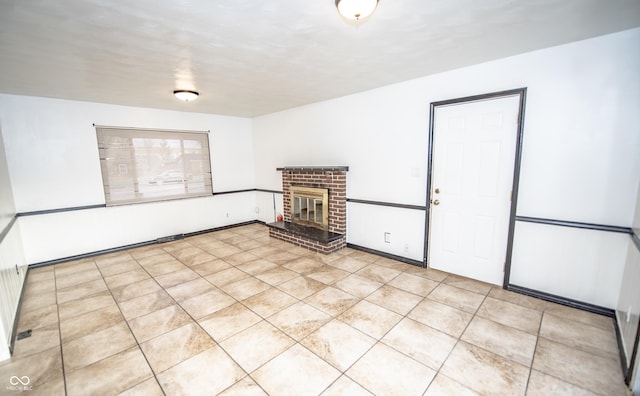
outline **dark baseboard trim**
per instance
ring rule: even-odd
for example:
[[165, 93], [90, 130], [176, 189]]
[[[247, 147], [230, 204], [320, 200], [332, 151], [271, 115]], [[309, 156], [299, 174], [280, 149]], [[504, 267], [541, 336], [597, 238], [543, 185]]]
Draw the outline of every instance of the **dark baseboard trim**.
[[568, 227], [612, 232], [623, 233], [628, 234], [632, 233], [631, 228], [627, 227], [616, 226], [587, 223], [568, 221], [522, 216], [516, 216], [516, 221], [528, 222], [533, 223]]
[[244, 189], [242, 190], [234, 190], [218, 192], [213, 192], [213, 196], [221, 195], [232, 194], [248, 192], [253, 192], [257, 190], [255, 189]]
[[28, 269], [44, 267], [76, 260], [94, 257], [106, 254], [113, 253], [129, 249], [147, 246], [175, 240], [183, 239], [185, 237], [194, 236], [216, 231], [257, 223], [264, 223], [257, 220], [254, 220], [235, 224], [223, 226], [200, 231], [163, 237], [153, 240], [136, 243], [112, 248], [76, 255], [63, 258], [46, 261], [28, 265]]
[[[632, 233], [631, 231], [631, 237], [634, 244], [639, 251], [640, 251], [640, 236], [633, 231]], [[1, 242], [1, 237], [0, 240]]]
[[345, 200], [348, 202], [364, 204], [371, 205], [383, 206], [399, 208], [425, 211], [427, 209], [426, 206], [395, 203], [385, 202], [367, 200], [348, 198]]
[[507, 290], [533, 297], [578, 309], [612, 318], [615, 318], [615, 311], [611, 309], [583, 302], [563, 297], [540, 291], [512, 284], [506, 286]]
[[2, 242], [7, 235], [8, 235], [11, 230], [17, 219], [17, 215], [14, 215], [11, 219], [7, 225], [0, 233], [0, 243], [2, 243]]
[[617, 315], [613, 316], [616, 339], [618, 347], [619, 357], [623, 375], [626, 384], [628, 385], [631, 374], [630, 373], [633, 366], [633, 360], [630, 365], [627, 365], [627, 357], [624, 351], [622, 337], [619, 324]]
[[409, 264], [416, 266], [423, 267], [424, 263], [420, 261], [407, 258], [380, 251], [373, 249], [349, 243], [347, 243], [347, 247], [352, 249], [361, 251], [373, 254], [394, 260]]

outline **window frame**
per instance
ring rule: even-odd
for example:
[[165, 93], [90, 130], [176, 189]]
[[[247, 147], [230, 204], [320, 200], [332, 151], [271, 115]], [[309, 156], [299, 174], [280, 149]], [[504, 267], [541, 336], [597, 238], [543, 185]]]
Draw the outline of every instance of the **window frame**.
[[[144, 203], [161, 202], [193, 198], [213, 196], [211, 153], [209, 137], [209, 131], [197, 131], [104, 126], [95, 125], [104, 197], [107, 207]], [[161, 150], [167, 150], [173, 154], [171, 161], [167, 161], [168, 155], [162, 156], [167, 158], [157, 158]], [[144, 146], [134, 140], [145, 139]], [[160, 165], [154, 167], [151, 162]]]

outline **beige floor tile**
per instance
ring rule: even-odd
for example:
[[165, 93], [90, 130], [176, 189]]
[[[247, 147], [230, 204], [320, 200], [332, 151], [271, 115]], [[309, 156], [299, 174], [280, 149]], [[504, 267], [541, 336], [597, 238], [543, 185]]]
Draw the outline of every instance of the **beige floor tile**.
[[21, 378], [25, 376], [29, 377], [29, 385], [34, 387], [34, 391], [50, 381], [55, 381], [62, 377], [63, 373], [60, 347], [56, 346], [45, 351], [22, 358], [12, 357], [10, 360], [0, 363], [0, 378], [3, 392], [7, 385], [10, 385], [9, 380], [14, 375]]
[[485, 350], [463, 342], [459, 342], [441, 368], [441, 373], [456, 381], [481, 394], [502, 395], [512, 396], [525, 394], [526, 386], [529, 372], [528, 368]]
[[438, 373], [432, 382], [424, 395], [425, 396], [479, 396], [481, 395], [440, 373]]
[[297, 277], [276, 286], [281, 290], [299, 299], [304, 299], [327, 287], [324, 283], [317, 281], [313, 279], [302, 276]]
[[[422, 395], [436, 374], [435, 371], [383, 344], [378, 343], [347, 371], [346, 375], [370, 392], [376, 395]], [[399, 373], [402, 373], [402, 380], [398, 378]]]
[[53, 268], [56, 278], [79, 274], [85, 271], [93, 271], [98, 269], [94, 259], [87, 259], [86, 260], [74, 261], [56, 265]]
[[35, 329], [33, 329], [30, 337], [19, 340], [15, 340], [13, 352], [13, 357], [20, 358], [43, 352], [44, 351], [54, 347], [59, 347], [60, 343], [59, 324], [53, 324], [48, 326]]
[[47, 307], [56, 304], [56, 294], [55, 289], [53, 290], [39, 293], [35, 294], [29, 293], [30, 294], [25, 293], [21, 309], [21, 312], [29, 312]]
[[103, 279], [101, 278], [93, 281], [86, 282], [62, 289], [57, 289], [57, 303], [62, 304], [66, 302], [90, 296], [108, 290], [107, 286]]
[[349, 256], [343, 256], [339, 258], [334, 260], [333, 260], [328, 264], [339, 269], [352, 273], [356, 272], [370, 264], [372, 262], [363, 261], [359, 259]]
[[174, 257], [184, 264], [190, 267], [197, 265], [216, 259], [215, 255], [208, 253], [201, 249], [194, 246], [185, 248], [170, 252]]
[[269, 394], [286, 396], [313, 395], [319, 394], [324, 390], [340, 376], [340, 372], [297, 343], [292, 347], [254, 372], [251, 377]]
[[415, 307], [418, 303], [422, 301], [422, 297], [412, 294], [387, 285], [384, 285], [366, 298], [367, 301], [374, 303], [380, 306], [404, 316]]
[[94, 265], [94, 269], [86, 270], [86, 271], [70, 273], [63, 276], [58, 276], [56, 273], [56, 287], [58, 290], [80, 284], [86, 282], [97, 280], [103, 278], [100, 272]]
[[359, 298], [333, 287], [327, 287], [303, 300], [307, 303], [323, 311], [332, 316], [337, 316], [348, 309], [359, 301]]
[[606, 330], [590, 325], [553, 315], [545, 312], [540, 329], [540, 336], [550, 340], [600, 356], [615, 359], [619, 358], [618, 346], [615, 334], [613, 330]]
[[388, 283], [388, 285], [423, 297], [427, 296], [433, 290], [437, 287], [439, 283], [432, 280], [405, 273], [402, 273]]
[[363, 300], [353, 306], [338, 317], [342, 321], [352, 326], [366, 334], [377, 339], [381, 338], [402, 319], [402, 316], [395, 313], [370, 302]]
[[158, 291], [153, 293], [147, 294], [119, 303], [119, 306], [125, 318], [128, 320], [147, 314], [174, 304], [174, 300], [163, 290]]
[[181, 270], [177, 271], [155, 277], [155, 280], [165, 289], [170, 287], [190, 281], [200, 277], [197, 273], [188, 268]]
[[270, 285], [254, 277], [250, 277], [241, 280], [221, 287], [226, 293], [233, 297], [237, 300], [240, 301], [260, 293], [270, 288]]
[[44, 383], [40, 383], [36, 385], [34, 385], [30, 382], [28, 386], [28, 390], [23, 390], [23, 392], [27, 392], [31, 396], [44, 396], [61, 395], [65, 395], [65, 386], [64, 377], [61, 375], [53, 379], [52, 379]]
[[157, 245], [149, 245], [151, 246], [146, 246], [139, 248], [132, 249], [129, 251], [132, 257], [137, 260], [156, 255], [164, 254], [166, 252], [162, 248]]
[[145, 268], [161, 263], [170, 262], [176, 262], [175, 258], [168, 253], [164, 252], [163, 253], [149, 256], [143, 258], [137, 259], [138, 263]]
[[[24, 287], [25, 288], [24, 295], [29, 297], [40, 294], [46, 292], [56, 292], [56, 285], [55, 278], [51, 276], [51, 279], [42, 280], [38, 281], [31, 281], [27, 280]], [[53, 274], [53, 272], [50, 273]]]
[[563, 318], [568, 319], [585, 324], [601, 328], [602, 330], [613, 331], [614, 327], [613, 320], [612, 318], [585, 311], [553, 303], [547, 302], [546, 304], [545, 313], [549, 313]]
[[67, 342], [96, 332], [111, 327], [124, 321], [124, 319], [117, 305], [113, 304], [80, 315], [65, 319], [60, 322], [60, 328], [62, 343]]
[[244, 251], [248, 251], [254, 254], [251, 250], [260, 247], [264, 246], [264, 243], [260, 241], [253, 239], [249, 239], [249, 240], [242, 242], [237, 243], [236, 246], [240, 249]]
[[312, 279], [319, 281], [328, 285], [336, 282], [350, 275], [350, 273], [328, 265], [325, 265], [305, 275]]
[[478, 294], [481, 294], [486, 296], [495, 285], [455, 275], [450, 274], [442, 283], [462, 289], [468, 290]]
[[236, 268], [242, 271], [255, 276], [256, 275], [264, 272], [270, 270], [280, 268], [277, 264], [264, 259], [257, 259], [237, 265]]
[[102, 264], [98, 262], [98, 267], [101, 273], [104, 278], [109, 277], [123, 273], [141, 269], [141, 266], [132, 258], [127, 255], [124, 260], [120, 262], [106, 263]]
[[268, 318], [268, 321], [292, 338], [298, 341], [305, 337], [326, 323], [331, 320], [331, 316], [317, 309], [310, 305], [303, 302], [299, 302], [291, 306]]
[[270, 288], [265, 291], [244, 300], [243, 303], [247, 307], [264, 318], [266, 318], [298, 302], [298, 300], [286, 293], [274, 288]]
[[[376, 255], [363, 251], [356, 251], [347, 256], [350, 258], [355, 259], [356, 259], [360, 261], [365, 262], [370, 264], [375, 262], [384, 260], [385, 261], [392, 261], [396, 263], [400, 263], [398, 261], [385, 258], [381, 258], [380, 256]], [[352, 272], [356, 272], [354, 271], [349, 271]]]
[[161, 275], [186, 269], [189, 268], [185, 266], [185, 265], [174, 259], [171, 261], [163, 262], [151, 265], [146, 266], [145, 269], [152, 277], [157, 277]]
[[206, 280], [202, 278], [196, 278], [196, 279], [183, 283], [167, 288], [166, 290], [176, 301], [180, 303], [184, 301], [202, 294], [212, 291], [217, 289]]
[[250, 373], [287, 349], [296, 342], [266, 321], [261, 322], [225, 340], [219, 345], [248, 373]]
[[143, 343], [140, 346], [150, 365], [156, 374], [160, 373], [178, 364], [179, 363], [217, 345], [208, 334], [195, 323], [189, 323]]
[[31, 329], [36, 329], [42, 327], [44, 327], [58, 323], [58, 308], [56, 304], [51, 305], [27, 312], [21, 312], [19, 317], [17, 329], [17, 333]]
[[457, 338], [461, 335], [474, 315], [428, 299], [425, 299], [412, 310], [407, 317], [446, 333]]
[[97, 362], [93, 364], [71, 372], [66, 372], [67, 383], [66, 384], [68, 396], [82, 395], [100, 395], [117, 394], [130, 388], [143, 381], [152, 377], [152, 372], [139, 348], [135, 347]]
[[332, 384], [327, 390], [322, 393], [322, 396], [374, 396], [366, 390], [361, 386], [343, 374], [339, 379]]
[[191, 318], [179, 305], [171, 305], [167, 307], [153, 312], [146, 315], [140, 316], [129, 321], [129, 327], [139, 343], [146, 341], [192, 322]]
[[401, 322], [396, 325], [392, 330], [387, 333], [381, 341], [385, 344], [409, 356], [423, 364], [435, 370], [439, 370], [441, 366], [449, 355], [456, 343], [457, 339], [439, 331], [408, 318], [404, 318]]
[[54, 266], [47, 266], [45, 267], [33, 268], [29, 268], [26, 280], [26, 286], [34, 282], [45, 281], [55, 281], [55, 277]]
[[423, 268], [418, 266], [408, 265], [402, 270], [407, 273], [436, 281], [437, 282], [441, 282], [446, 279], [449, 274], [441, 271], [429, 268]]
[[527, 389], [527, 396], [561, 396], [565, 395], [580, 396], [596, 396], [597, 394], [586, 390], [579, 387], [563, 381], [554, 377], [535, 370], [531, 372]]
[[117, 396], [165, 396], [159, 384], [155, 378], [150, 378], [138, 384], [137, 384], [123, 392]]
[[150, 275], [143, 269], [138, 269], [123, 273], [108, 277], [104, 279], [108, 286], [112, 290], [131, 283], [135, 283], [150, 278]]
[[374, 281], [356, 274], [352, 274], [336, 282], [333, 286], [338, 288], [348, 293], [361, 298], [365, 298], [383, 285], [382, 283]]
[[180, 304], [193, 318], [197, 320], [236, 303], [234, 299], [221, 291], [217, 289], [213, 290], [180, 302]]
[[230, 387], [220, 394], [220, 396], [268, 396], [250, 377], [245, 377], [243, 380], [239, 381]]
[[169, 253], [176, 251], [178, 251], [193, 246], [189, 241], [182, 239], [184, 240], [177, 240], [166, 243], [164, 243], [161, 245], [163, 249], [164, 250]]
[[242, 264], [257, 260], [260, 258], [250, 253], [241, 251], [241, 252], [228, 256], [224, 257], [224, 261], [234, 266], [238, 266]]
[[231, 268], [211, 274], [204, 278], [217, 287], [222, 287], [229, 284], [236, 282], [240, 280], [248, 278], [250, 275], [242, 271], [235, 268]]
[[89, 365], [108, 357], [126, 350], [136, 345], [135, 340], [125, 322], [110, 327], [67, 342], [63, 343], [62, 347], [64, 360], [65, 371], [69, 372]]
[[490, 320], [536, 335], [539, 331], [542, 315], [541, 311], [539, 311], [498, 299], [487, 297], [478, 310], [477, 315]]
[[222, 309], [199, 320], [199, 324], [204, 328], [215, 341], [220, 342], [254, 325], [262, 320], [259, 316], [240, 303], [236, 303], [226, 308]]
[[[300, 256], [291, 253], [287, 251], [278, 251], [280, 252], [273, 253], [266, 256], [264, 258], [278, 265], [282, 265], [286, 268], [293, 270], [300, 273], [300, 272], [293, 268], [288, 267], [286, 264], [292, 261], [300, 258]], [[283, 242], [284, 248], [286, 249], [290, 249], [291, 245]]]
[[137, 282], [128, 284], [111, 290], [111, 292], [117, 302], [121, 303], [125, 301], [145, 295], [162, 291], [162, 287], [152, 278], [148, 278]]
[[528, 296], [503, 289], [498, 287], [493, 287], [487, 296], [504, 301], [541, 312], [544, 311], [547, 305], [547, 302], [543, 300]]
[[301, 344], [329, 363], [333, 366], [342, 371], [346, 370], [371, 348], [376, 343], [375, 339], [338, 320], [334, 319], [300, 341]]
[[232, 266], [224, 261], [220, 259], [215, 259], [211, 261], [204, 262], [200, 264], [189, 267], [201, 276], [203, 277], [227, 269], [232, 268]]
[[371, 264], [367, 266], [356, 272], [357, 274], [378, 282], [385, 283], [390, 281], [401, 273], [401, 271], [397, 270], [376, 265], [377, 264]]
[[486, 296], [444, 284], [440, 284], [437, 288], [430, 293], [427, 298], [453, 307], [470, 313], [475, 313], [483, 301]]
[[471, 322], [460, 339], [469, 343], [511, 360], [525, 366], [530, 367], [532, 362], [537, 340], [537, 337], [528, 333], [476, 316]]
[[219, 346], [215, 346], [188, 359], [164, 372], [158, 374], [158, 380], [166, 395], [192, 395], [196, 394], [209, 395], [215, 395], [242, 379], [246, 374]]
[[[289, 255], [291, 258], [285, 263], [280, 265], [286, 268], [303, 275], [316, 271], [321, 268], [327, 264], [309, 257], [298, 257], [290, 254], [285, 252], [282, 253], [278, 253], [278, 255]], [[273, 260], [270, 255], [268, 259]], [[277, 260], [273, 262], [280, 264]]]
[[412, 265], [399, 261], [383, 257], [378, 259], [373, 262], [373, 263], [379, 266], [396, 270], [403, 272], [404, 272], [407, 266]]
[[564, 381], [596, 393], [604, 395], [625, 395], [619, 361], [598, 356], [551, 341], [541, 337], [538, 342], [532, 368], [539, 371], [553, 376]]
[[218, 245], [213, 248], [209, 249], [205, 248], [206, 251], [210, 253], [219, 258], [225, 258], [242, 252], [242, 250], [236, 247], [229, 244], [224, 243]]
[[262, 272], [256, 275], [256, 279], [257, 278], [273, 286], [276, 286], [280, 284], [288, 281], [299, 276], [299, 274], [295, 272], [282, 267], [277, 267], [272, 269]]
[[110, 306], [115, 306], [116, 304], [112, 296], [109, 292], [103, 292], [96, 295], [80, 300], [75, 300], [62, 304], [58, 305], [58, 309], [60, 321], [61, 321], [89, 312]]
[[122, 252], [118, 252], [99, 256], [92, 258], [99, 268], [106, 267], [133, 260], [133, 256], [127, 251]]

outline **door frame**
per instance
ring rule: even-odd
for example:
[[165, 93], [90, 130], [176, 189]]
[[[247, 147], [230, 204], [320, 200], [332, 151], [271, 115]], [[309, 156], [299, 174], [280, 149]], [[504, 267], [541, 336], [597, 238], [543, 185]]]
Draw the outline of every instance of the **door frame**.
[[509, 283], [515, 224], [519, 182], [520, 176], [525, 110], [527, 87], [514, 89], [434, 102], [430, 102], [429, 125], [428, 154], [426, 190], [426, 205], [424, 249], [423, 267], [428, 268], [430, 225], [431, 203], [431, 196], [433, 147], [435, 110], [439, 106], [459, 104], [491, 99], [497, 99], [510, 96], [519, 96], [519, 106], [517, 118], [517, 131], [515, 152], [511, 202], [505, 260], [503, 284], [503, 288], [506, 288]]

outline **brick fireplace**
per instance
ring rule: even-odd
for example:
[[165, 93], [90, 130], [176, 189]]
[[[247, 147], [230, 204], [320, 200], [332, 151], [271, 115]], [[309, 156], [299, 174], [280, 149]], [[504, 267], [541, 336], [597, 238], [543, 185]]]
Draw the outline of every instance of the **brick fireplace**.
[[[349, 167], [343, 166], [336, 167], [289, 167], [277, 168], [282, 174], [283, 202], [283, 221], [268, 224], [270, 237], [286, 241], [298, 246], [304, 247], [317, 252], [328, 254], [344, 248], [346, 244], [346, 173]], [[320, 198], [325, 193], [325, 199]]]

